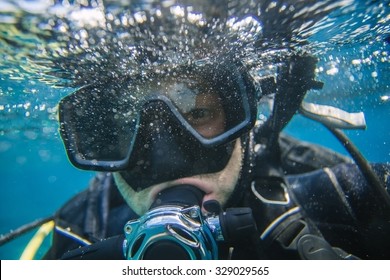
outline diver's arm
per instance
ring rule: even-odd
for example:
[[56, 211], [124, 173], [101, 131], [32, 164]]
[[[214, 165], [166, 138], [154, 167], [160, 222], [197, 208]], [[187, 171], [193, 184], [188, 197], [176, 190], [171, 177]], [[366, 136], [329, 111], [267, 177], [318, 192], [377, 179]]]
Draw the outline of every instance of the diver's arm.
[[83, 225], [86, 215], [86, 211], [85, 211], [88, 199], [88, 192], [86, 189], [71, 199], [57, 211], [57, 213], [54, 218], [55, 225], [52, 237], [51, 246], [43, 258], [44, 259], [59, 259], [65, 252], [92, 243], [83, 232]]

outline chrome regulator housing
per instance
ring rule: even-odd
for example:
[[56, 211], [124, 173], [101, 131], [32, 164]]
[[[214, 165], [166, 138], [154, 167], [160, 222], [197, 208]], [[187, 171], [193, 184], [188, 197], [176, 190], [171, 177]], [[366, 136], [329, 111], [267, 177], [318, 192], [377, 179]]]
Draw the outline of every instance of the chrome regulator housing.
[[218, 217], [214, 217], [204, 218], [198, 206], [185, 207], [173, 205], [166, 205], [166, 206], [154, 208], [138, 219], [127, 222], [124, 227], [125, 239], [123, 247], [125, 258], [129, 260], [150, 259], [218, 259], [218, 249], [216, 241], [222, 241], [223, 237]]

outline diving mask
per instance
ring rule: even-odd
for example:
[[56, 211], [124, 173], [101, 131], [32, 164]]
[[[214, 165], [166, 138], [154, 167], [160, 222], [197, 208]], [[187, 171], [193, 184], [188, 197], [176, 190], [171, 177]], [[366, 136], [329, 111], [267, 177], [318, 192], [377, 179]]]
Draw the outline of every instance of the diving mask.
[[[192, 152], [200, 150], [203, 155], [235, 139], [253, 127], [257, 110], [254, 85], [243, 66], [236, 63], [223, 63], [216, 65], [189, 66], [156, 74], [114, 82], [105, 86], [88, 85], [62, 99], [59, 106], [60, 131], [70, 160], [77, 167], [84, 169], [112, 171], [126, 170], [132, 164], [139, 162], [139, 156], [135, 156], [148, 147], [148, 142], [152, 143], [156, 137], [151, 133], [160, 133], [159, 129], [164, 129], [164, 133], [171, 134], [178, 139], [179, 145], [186, 145]], [[163, 124], [158, 127], [152, 125], [157, 121]], [[220, 166], [213, 171], [224, 168]], [[218, 154], [218, 151], [210, 154]]]

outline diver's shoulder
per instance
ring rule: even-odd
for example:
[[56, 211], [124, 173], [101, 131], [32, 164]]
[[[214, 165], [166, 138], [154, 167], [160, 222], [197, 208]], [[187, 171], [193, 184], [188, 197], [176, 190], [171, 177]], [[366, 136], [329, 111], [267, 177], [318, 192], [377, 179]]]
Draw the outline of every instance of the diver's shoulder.
[[281, 159], [284, 171], [288, 174], [296, 174], [308, 172], [327, 167], [332, 167], [341, 164], [352, 164], [353, 162], [351, 158], [343, 155], [323, 146], [298, 139], [282, 132], [279, 137], [279, 142], [281, 153]]
[[97, 172], [89, 182], [87, 186], [81, 191], [76, 194], [64, 203], [62, 207], [57, 211], [57, 217], [61, 218], [66, 217], [79, 216], [87, 210], [87, 208], [99, 201], [102, 202], [102, 200], [112, 200], [112, 197], [116, 197], [115, 194], [116, 189], [114, 183], [112, 179], [112, 174], [107, 172]]

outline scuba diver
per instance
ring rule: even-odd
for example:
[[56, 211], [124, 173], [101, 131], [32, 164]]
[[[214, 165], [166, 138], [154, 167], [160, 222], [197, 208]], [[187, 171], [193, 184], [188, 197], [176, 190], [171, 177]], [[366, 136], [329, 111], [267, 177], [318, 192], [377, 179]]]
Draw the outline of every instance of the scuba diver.
[[[86, 63], [77, 64], [82, 70], [66, 66], [72, 57], [58, 63], [60, 69], [69, 69], [73, 76], [90, 77], [95, 82], [81, 83], [75, 92], [63, 98], [58, 107], [61, 134], [70, 163], [81, 169], [98, 171], [87, 189], [74, 197], [55, 213], [52, 244], [44, 259], [320, 259], [390, 259], [390, 164], [369, 164], [340, 130], [346, 128], [362, 128], [365, 124], [361, 114], [351, 114], [332, 107], [305, 102], [304, 97], [310, 89], [321, 89], [322, 85], [315, 77], [317, 60], [307, 53], [284, 55], [270, 67], [264, 62], [265, 75], [253, 75], [253, 70], [240, 56], [224, 50], [240, 48], [237, 44], [226, 45], [223, 38], [245, 40], [245, 38], [212, 30], [194, 12], [190, 26], [175, 29], [171, 37], [184, 38], [202, 56], [185, 59], [180, 54], [187, 48], [161, 35], [161, 45], [152, 31], [161, 32], [163, 23], [170, 27], [183, 22], [184, 18], [162, 19], [160, 24], [158, 14], [152, 15], [155, 25], [144, 31], [141, 25], [147, 22], [141, 13], [130, 22], [137, 27], [124, 26], [126, 32], [135, 32], [131, 44], [139, 44], [140, 49], [116, 48], [117, 53], [128, 51], [134, 56], [139, 55], [139, 61], [129, 55], [131, 61], [152, 67], [121, 76], [109, 76], [116, 72], [103, 66], [91, 67]], [[323, 147], [294, 139], [282, 131], [297, 112], [322, 123], [342, 142], [352, 157], [347, 157]], [[268, 18], [261, 29], [250, 17], [243, 20], [249, 28], [238, 22], [232, 29], [246, 32], [260, 34], [273, 41], [290, 36], [286, 25], [291, 23], [301, 1], [292, 9], [279, 7], [271, 9], [268, 1], [258, 1], [264, 3], [260, 15]], [[102, 50], [95, 59], [109, 61], [117, 56], [108, 52], [108, 45], [119, 41], [101, 39], [112, 33], [99, 31], [99, 35], [84, 44], [103, 41]], [[153, 57], [171, 48], [179, 51], [171, 52], [180, 63], [169, 65], [170, 60]], [[219, 38], [202, 49], [197, 47], [204, 39]], [[274, 20], [281, 10], [288, 13], [281, 24]], [[220, 22], [217, 9], [206, 8]], [[130, 66], [114, 66], [124, 73]], [[142, 41], [151, 37], [152, 47]], [[202, 35], [194, 41], [188, 34]], [[161, 67], [154, 71], [153, 67], [162, 63]], [[260, 48], [255, 42], [250, 48]]]
[[[63, 99], [59, 106], [61, 133], [70, 160], [75, 166], [83, 169], [100, 171], [91, 182], [89, 188], [69, 201], [56, 215], [53, 243], [45, 258], [50, 259], [350, 259], [387, 259], [390, 253], [389, 165], [385, 164], [369, 165], [355, 153], [356, 165], [351, 159], [319, 146], [296, 140], [284, 134], [282, 130], [298, 110], [307, 115], [317, 116], [327, 127], [331, 127], [332, 118], [340, 122], [341, 117], [328, 108], [325, 117], [319, 107], [302, 101], [308, 89], [322, 87], [315, 78], [316, 59], [310, 56], [292, 56], [287, 63], [278, 67], [277, 75], [255, 81], [241, 62], [230, 57], [220, 57], [210, 63], [187, 65], [144, 77], [134, 77], [106, 86], [86, 86]], [[269, 119], [262, 123], [257, 121], [260, 100], [274, 94], [272, 110]], [[340, 138], [340, 129], [332, 129]]]

